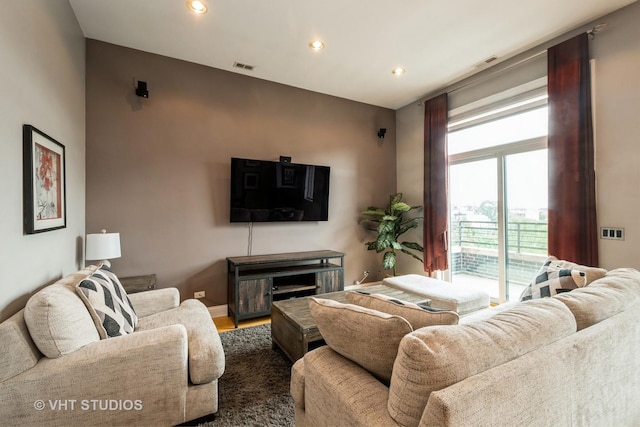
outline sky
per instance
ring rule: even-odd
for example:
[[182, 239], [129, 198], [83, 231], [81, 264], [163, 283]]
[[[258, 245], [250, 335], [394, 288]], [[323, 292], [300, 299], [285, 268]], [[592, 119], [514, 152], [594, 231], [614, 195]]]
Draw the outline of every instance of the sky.
[[[511, 116], [451, 133], [448, 136], [449, 154], [455, 154], [543, 136], [547, 135], [547, 107]], [[547, 149], [530, 152], [507, 155], [506, 162], [507, 201], [509, 209], [547, 209]], [[497, 162], [495, 158], [454, 165], [450, 169], [450, 194], [452, 206], [478, 205], [484, 201], [497, 201]]]

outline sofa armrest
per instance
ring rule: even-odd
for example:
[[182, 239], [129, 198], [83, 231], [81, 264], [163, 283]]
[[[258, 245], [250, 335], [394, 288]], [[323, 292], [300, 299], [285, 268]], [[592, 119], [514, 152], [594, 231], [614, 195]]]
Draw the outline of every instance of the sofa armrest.
[[201, 302], [195, 299], [183, 301], [179, 307], [149, 316], [140, 319], [135, 331], [152, 330], [174, 324], [181, 324], [186, 328], [188, 337], [189, 355], [189, 368], [191, 384], [203, 384], [216, 380], [223, 374], [225, 367], [225, 355], [219, 335], [206, 306]]
[[144, 317], [164, 311], [177, 307], [180, 302], [180, 295], [177, 288], [163, 288], [165, 289], [160, 289], [141, 292], [129, 294], [128, 296], [138, 317]]
[[0, 398], [10, 409], [2, 409], [2, 421], [12, 425], [172, 425], [184, 422], [185, 398], [188, 385], [187, 332], [183, 325], [172, 325], [166, 327], [103, 340], [88, 345], [74, 352], [56, 359], [43, 358], [32, 368], [2, 383]]
[[304, 410], [304, 390], [305, 386], [304, 375], [305, 370], [304, 365], [304, 357], [296, 361], [293, 365], [291, 369], [290, 392], [295, 404]]
[[304, 406], [297, 402], [296, 406], [303, 406], [305, 410], [305, 421], [307, 425], [351, 425], [384, 426], [399, 426], [391, 417], [387, 408], [389, 389], [382, 383], [363, 368], [333, 351], [327, 345], [306, 354], [304, 358]]
[[304, 357], [295, 362], [291, 369], [290, 392], [294, 402], [294, 416], [295, 426], [299, 427], [303, 427], [307, 425], [304, 403], [305, 398], [304, 395], [304, 370], [305, 372], [304, 363]]

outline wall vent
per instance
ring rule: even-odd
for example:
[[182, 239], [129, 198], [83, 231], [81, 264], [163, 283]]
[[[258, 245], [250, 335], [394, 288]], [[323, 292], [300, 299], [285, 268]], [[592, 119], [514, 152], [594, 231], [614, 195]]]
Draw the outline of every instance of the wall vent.
[[474, 65], [474, 68], [478, 68], [491, 63], [498, 59], [498, 57], [494, 55], [491, 56], [478, 63]]
[[252, 65], [245, 64], [238, 62], [234, 62], [233, 66], [237, 68], [243, 69], [245, 70], [252, 71], [255, 67]]

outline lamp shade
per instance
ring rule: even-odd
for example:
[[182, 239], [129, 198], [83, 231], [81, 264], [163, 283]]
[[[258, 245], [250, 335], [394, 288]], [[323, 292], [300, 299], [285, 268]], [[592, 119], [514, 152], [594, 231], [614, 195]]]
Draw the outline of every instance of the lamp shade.
[[119, 233], [107, 233], [104, 229], [100, 234], [86, 234], [86, 260], [106, 260], [121, 257], [120, 238]]

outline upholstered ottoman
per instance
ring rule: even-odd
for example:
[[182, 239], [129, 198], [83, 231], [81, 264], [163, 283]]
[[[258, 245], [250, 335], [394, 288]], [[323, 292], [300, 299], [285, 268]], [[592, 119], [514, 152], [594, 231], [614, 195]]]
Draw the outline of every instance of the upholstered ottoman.
[[488, 294], [481, 290], [474, 289], [416, 274], [402, 275], [383, 279], [383, 284], [409, 293], [417, 294], [431, 300], [431, 307], [454, 311], [461, 315], [463, 315], [488, 307], [490, 303], [490, 298]]

